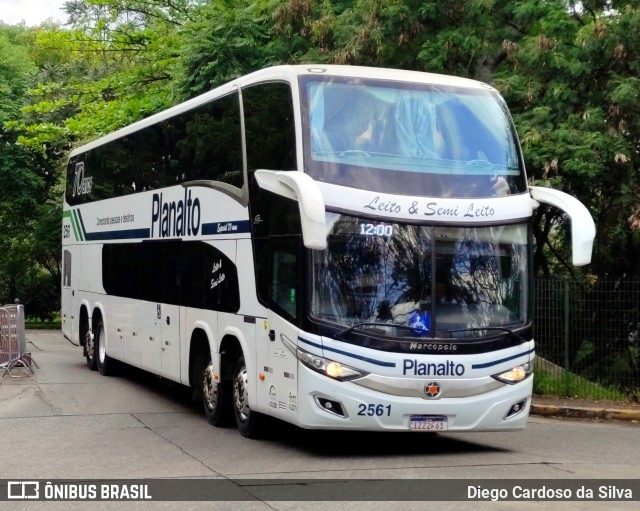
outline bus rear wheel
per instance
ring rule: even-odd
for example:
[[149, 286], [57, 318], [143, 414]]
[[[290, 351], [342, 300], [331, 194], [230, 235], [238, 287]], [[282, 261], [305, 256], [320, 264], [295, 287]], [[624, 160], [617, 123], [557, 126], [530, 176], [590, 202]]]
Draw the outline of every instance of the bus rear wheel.
[[104, 325], [101, 319], [98, 322], [94, 339], [95, 350], [96, 354], [95, 356], [97, 368], [101, 375], [107, 376], [113, 373], [115, 362], [113, 359], [106, 354], [106, 341]]
[[233, 387], [233, 407], [238, 429], [242, 436], [249, 438], [258, 438], [262, 435], [264, 417], [260, 414], [250, 409], [248, 401], [249, 391], [248, 392], [249, 378], [247, 368], [245, 363], [244, 356], [240, 356], [234, 368], [232, 381]]
[[84, 350], [84, 354], [86, 359], [87, 365], [91, 370], [98, 370], [97, 358], [98, 360], [98, 354], [97, 345], [95, 337], [93, 333], [90, 329], [87, 329], [85, 336]]
[[230, 421], [230, 394], [224, 381], [220, 378], [216, 378], [214, 373], [213, 366], [210, 355], [203, 356], [204, 361], [202, 373], [202, 398], [205, 416], [207, 420], [212, 426], [223, 427], [228, 425]]

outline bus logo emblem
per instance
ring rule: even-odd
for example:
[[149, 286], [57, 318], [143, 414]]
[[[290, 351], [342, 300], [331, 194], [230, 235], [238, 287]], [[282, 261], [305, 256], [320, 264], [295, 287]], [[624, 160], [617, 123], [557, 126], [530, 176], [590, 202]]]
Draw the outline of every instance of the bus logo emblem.
[[425, 386], [425, 394], [428, 399], [434, 399], [440, 396], [441, 392], [441, 387], [439, 383], [435, 381], [429, 381]]
[[84, 177], [85, 169], [84, 162], [77, 162], [75, 169], [75, 176], [73, 189], [72, 194], [73, 198], [74, 197], [87, 194], [91, 192], [92, 188], [92, 177]]

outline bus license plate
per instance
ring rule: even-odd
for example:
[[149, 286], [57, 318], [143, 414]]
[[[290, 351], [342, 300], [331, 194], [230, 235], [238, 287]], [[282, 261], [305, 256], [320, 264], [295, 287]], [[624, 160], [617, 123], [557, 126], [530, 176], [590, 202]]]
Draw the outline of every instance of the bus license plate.
[[448, 428], [448, 421], [446, 416], [411, 416], [410, 418], [409, 429], [417, 431], [446, 431]]

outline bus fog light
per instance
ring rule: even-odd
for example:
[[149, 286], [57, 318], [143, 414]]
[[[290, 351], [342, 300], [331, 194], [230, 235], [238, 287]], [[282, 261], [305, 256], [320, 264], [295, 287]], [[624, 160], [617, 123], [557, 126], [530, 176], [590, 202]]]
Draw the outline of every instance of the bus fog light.
[[491, 376], [495, 379], [504, 383], [510, 384], [514, 384], [522, 381], [532, 374], [532, 367], [530, 363], [527, 363], [516, 367], [508, 371], [498, 374]]
[[511, 418], [512, 417], [520, 413], [525, 409], [527, 401], [528, 400], [524, 399], [512, 405], [505, 417], [505, 419]]
[[340, 401], [317, 395], [313, 397], [316, 403], [316, 404], [326, 412], [341, 417], [347, 417], [344, 407]]

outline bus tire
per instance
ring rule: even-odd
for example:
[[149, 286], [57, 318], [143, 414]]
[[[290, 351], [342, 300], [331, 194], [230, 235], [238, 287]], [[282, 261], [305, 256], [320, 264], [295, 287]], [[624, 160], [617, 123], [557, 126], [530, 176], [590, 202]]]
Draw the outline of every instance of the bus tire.
[[95, 336], [91, 330], [87, 329], [85, 336], [84, 349], [84, 354], [86, 359], [87, 365], [91, 370], [98, 370], [98, 365], [97, 361], [98, 357], [98, 350]]
[[106, 340], [103, 322], [100, 318], [96, 326], [96, 333], [94, 338], [94, 342], [96, 354], [95, 356], [97, 368], [101, 375], [107, 376], [113, 373], [115, 362], [113, 359], [106, 354]]
[[224, 427], [230, 425], [231, 419], [231, 395], [228, 386], [229, 381], [225, 382], [222, 378], [215, 379], [210, 353], [207, 352], [203, 353], [202, 359], [201, 384], [201, 393], [205, 417], [210, 424], [217, 427]]
[[259, 438], [263, 432], [263, 423], [264, 417], [260, 414], [250, 409], [248, 403], [248, 373], [244, 357], [241, 355], [238, 359], [234, 368], [232, 381], [233, 389], [233, 408], [236, 421], [237, 427], [242, 436], [249, 438]]

